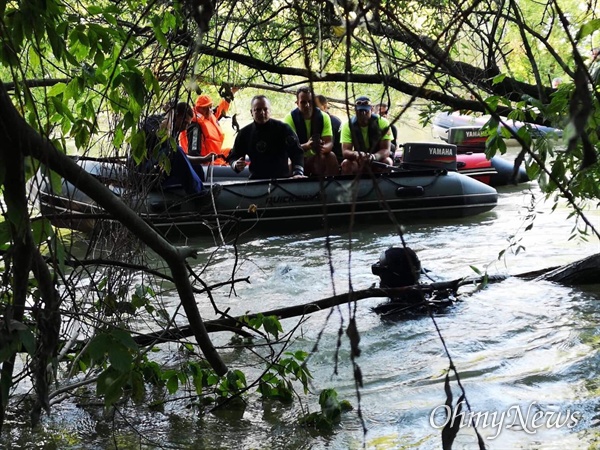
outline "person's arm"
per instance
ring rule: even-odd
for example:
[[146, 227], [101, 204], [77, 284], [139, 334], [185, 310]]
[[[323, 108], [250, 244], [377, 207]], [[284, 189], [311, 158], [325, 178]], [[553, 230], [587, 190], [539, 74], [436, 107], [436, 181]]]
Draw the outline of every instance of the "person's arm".
[[217, 122], [221, 118], [226, 115], [229, 109], [231, 103], [234, 99], [234, 94], [240, 89], [236, 87], [232, 87], [228, 92], [232, 95], [227, 95], [223, 97], [214, 112], [215, 118], [216, 116]]
[[[297, 132], [291, 113], [288, 113], [283, 119], [282, 121], [288, 125], [289, 125], [292, 130], [297, 137]], [[303, 143], [299, 142], [301, 149], [302, 147], [303, 152], [306, 152], [311, 150], [313, 143], [312, 136], [311, 138], [310, 136], [308, 141]]]
[[213, 160], [223, 156], [224, 155], [219, 155], [213, 152], [212, 152], [207, 155], [203, 156], [195, 156], [187, 155], [188, 158], [192, 164], [201, 164], [209, 162], [212, 162]]
[[374, 155], [374, 157], [375, 161], [379, 161], [380, 162], [386, 160], [390, 155], [391, 144], [391, 140], [384, 139], [382, 138], [379, 143], [379, 149]]
[[321, 141], [320, 150], [321, 154], [325, 154], [330, 153], [333, 149], [333, 132], [331, 122], [329, 115], [323, 112], [323, 129], [321, 133]]
[[351, 160], [356, 160], [357, 158], [356, 152], [353, 150], [353, 146], [352, 143], [342, 143], [342, 154], [344, 158], [344, 159]]
[[391, 128], [387, 120], [383, 118], [379, 118], [379, 127], [382, 131], [387, 130], [387, 131], [384, 135], [379, 142], [379, 150], [375, 154], [375, 161], [383, 161], [389, 158], [390, 154], [392, 135]]
[[327, 154], [333, 151], [333, 140], [331, 136], [322, 136], [321, 139], [321, 143], [320, 148], [321, 154]]
[[342, 156], [346, 159], [352, 161], [357, 161], [362, 158], [363, 159], [368, 158], [368, 154], [363, 152], [357, 151], [354, 150], [354, 146], [352, 142], [352, 137], [349, 122], [345, 122], [341, 128], [341, 136]]
[[341, 139], [342, 155], [344, 159], [351, 160], [355, 160], [356, 156], [354, 155], [352, 139], [349, 123], [346, 122], [341, 125]]
[[238, 173], [244, 169], [245, 165], [245, 151], [241, 150], [244, 148], [242, 143], [245, 138], [241, 137], [245, 135], [243, 128], [237, 135], [232, 148], [227, 159], [227, 161], [232, 169], [233, 170]]
[[283, 135], [284, 133], [287, 154], [292, 164], [292, 176], [295, 178], [304, 177], [304, 152], [299, 142], [296, 134], [288, 124], [284, 123], [283, 125], [284, 129]]
[[222, 98], [218, 106], [217, 106], [215, 110], [214, 113], [215, 116], [217, 121], [222, 117], [228, 112], [230, 106], [230, 102], [226, 99]]

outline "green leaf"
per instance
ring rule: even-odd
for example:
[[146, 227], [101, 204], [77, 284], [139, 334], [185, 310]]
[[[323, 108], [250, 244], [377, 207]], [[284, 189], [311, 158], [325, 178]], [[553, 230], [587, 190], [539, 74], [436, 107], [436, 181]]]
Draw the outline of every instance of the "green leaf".
[[199, 395], [203, 392], [204, 372], [202, 371], [197, 371], [199, 372], [195, 373], [192, 380], [197, 394]]
[[107, 349], [109, 360], [112, 366], [117, 370], [121, 372], [129, 372], [131, 369], [131, 365], [133, 360], [132, 356], [126, 347], [119, 343], [113, 341], [112, 345]]
[[493, 78], [492, 82], [494, 85], [503, 82], [506, 77], [506, 74], [499, 74]]
[[479, 275], [483, 274], [482, 273], [477, 267], [473, 266], [469, 266], [473, 271]]
[[34, 355], [36, 351], [36, 346], [35, 337], [33, 333], [27, 326], [25, 330], [20, 330], [17, 332], [21, 343], [29, 355]]
[[67, 84], [62, 82], [59, 82], [53, 86], [48, 90], [47, 95], [50, 97], [55, 97], [61, 94], [66, 90]]
[[161, 29], [160, 26], [156, 25], [152, 27], [155, 34], [155, 36], [160, 45], [165, 48], [168, 48], [168, 43], [167, 39], [165, 35]]
[[582, 25], [576, 36], [576, 40], [579, 41], [588, 36], [592, 35], [595, 31], [600, 30], [600, 19], [593, 19], [588, 22]]
[[269, 317], [264, 317], [263, 322], [263, 326], [266, 332], [272, 335], [277, 339], [280, 331], [281, 333], [283, 330], [281, 324], [276, 316], [267, 316]]
[[2, 218], [0, 218], [0, 249], [7, 250], [11, 245], [11, 237], [9, 224]]
[[108, 334], [102, 333], [95, 336], [90, 343], [87, 350], [91, 358], [96, 361], [100, 361], [104, 359], [104, 355], [107, 353], [113, 342], [112, 338]]
[[207, 380], [207, 384], [208, 386], [212, 386], [216, 385], [219, 380], [219, 378], [216, 374], [212, 374], [208, 376]]
[[29, 64], [33, 65], [34, 66], [39, 66], [40, 64], [40, 59], [38, 54], [34, 47], [30, 47], [28, 52], [29, 56]]
[[178, 390], [179, 382], [177, 375], [172, 375], [167, 381], [167, 389], [170, 394], [174, 394]]
[[102, 13], [103, 12], [103, 8], [99, 6], [95, 5], [90, 5], [92, 6], [88, 6], [88, 14], [93, 15], [97, 15]]
[[124, 346], [136, 352], [137, 352], [138, 348], [137, 344], [132, 337], [130, 333], [124, 330], [118, 329], [113, 329], [111, 333], [113, 337], [116, 341], [120, 343]]
[[292, 356], [299, 361], [303, 362], [308, 356], [308, 353], [302, 350], [299, 350], [293, 353], [286, 353]]
[[140, 372], [135, 371], [131, 373], [130, 377], [131, 391], [131, 395], [133, 400], [138, 403], [144, 400], [145, 392], [145, 386], [143, 378]]
[[38, 245], [44, 242], [46, 242], [54, 235], [51, 224], [49, 220], [45, 218], [41, 218], [40, 220], [36, 220], [31, 223], [32, 232], [32, 236], [35, 244]]
[[99, 375], [96, 386], [97, 395], [104, 395], [105, 401], [105, 405], [109, 407], [120, 399], [123, 394], [123, 388], [125, 385], [128, 378], [125, 374], [120, 374], [113, 369], [109, 368]]
[[75, 99], [79, 97], [80, 92], [79, 85], [77, 78], [73, 78], [67, 85], [63, 92], [64, 92], [64, 101], [71, 99]]

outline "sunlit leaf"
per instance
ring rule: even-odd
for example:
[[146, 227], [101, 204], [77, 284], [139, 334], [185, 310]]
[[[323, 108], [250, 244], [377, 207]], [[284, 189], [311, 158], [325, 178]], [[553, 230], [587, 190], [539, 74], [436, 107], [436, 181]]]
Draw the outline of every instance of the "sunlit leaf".
[[593, 19], [588, 22], [584, 23], [581, 27], [576, 36], [576, 40], [579, 41], [588, 36], [592, 35], [596, 31], [600, 30], [600, 19]]

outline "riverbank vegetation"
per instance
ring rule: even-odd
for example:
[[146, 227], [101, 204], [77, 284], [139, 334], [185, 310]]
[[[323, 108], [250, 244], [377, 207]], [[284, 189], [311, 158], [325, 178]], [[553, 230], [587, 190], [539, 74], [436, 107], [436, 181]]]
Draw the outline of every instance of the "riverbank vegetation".
[[[235, 294], [236, 271], [211, 284], [204, 280], [205, 271], [193, 273], [187, 261], [195, 255], [194, 249], [167, 241], [89, 174], [83, 173], [68, 154], [143, 159], [144, 137], [137, 127], [141, 120], [174, 98], [193, 102], [200, 91], [217, 95], [231, 87], [266, 92], [279, 100], [303, 83], [335, 100], [336, 107], [349, 118], [354, 97], [364, 94], [392, 105], [392, 121], [399, 121], [418, 102], [424, 127], [438, 110], [491, 114], [487, 154], [507, 151], [502, 139], [516, 137], [522, 149], [517, 159], [555, 202], [566, 200], [579, 220], [572, 236], [599, 240], [599, 229], [585, 214], [587, 208], [597, 208], [600, 195], [599, 137], [600, 93], [596, 68], [588, 56], [600, 39], [600, 19], [596, 2], [459, 2], [271, 1], [146, 1], [65, 3], [59, 0], [3, 2], [0, 41], [0, 160], [2, 287], [0, 293], [0, 431], [10, 416], [25, 404], [34, 426], [43, 414], [51, 414], [51, 405], [68, 397], [85, 385], [92, 385], [106, 407], [124, 401], [151, 403], [146, 388], [159, 385], [173, 396], [185, 385], [195, 401], [230, 399], [254, 385], [264, 398], [293, 399], [296, 382], [308, 390], [310, 374], [303, 351], [285, 352], [294, 332], [283, 333], [276, 318], [265, 316], [236, 324], [235, 332], [267, 344], [260, 358], [266, 368], [252, 381], [214, 346], [196, 302], [211, 301], [216, 313], [227, 319], [212, 293], [225, 285]], [[35, 172], [42, 166], [77, 185], [120, 224], [100, 228], [83, 240], [59, 231], [35, 210]], [[150, 357], [161, 337], [180, 325], [190, 326], [194, 340], [176, 340], [176, 349], [191, 352], [177, 365], [161, 367]], [[564, 142], [533, 137], [525, 126], [513, 137], [496, 127], [505, 117], [564, 129]], [[361, 384], [356, 316], [340, 320], [340, 345], [350, 346], [358, 391]], [[164, 307], [164, 295], [177, 295], [184, 313]], [[342, 409], [332, 392], [322, 395], [334, 404], [334, 419]], [[151, 330], [157, 338], [141, 344], [135, 338]], [[147, 253], [154, 252], [161, 264], [151, 263]], [[563, 80], [556, 90], [550, 83], [557, 76]], [[23, 393], [31, 400], [22, 404]]]

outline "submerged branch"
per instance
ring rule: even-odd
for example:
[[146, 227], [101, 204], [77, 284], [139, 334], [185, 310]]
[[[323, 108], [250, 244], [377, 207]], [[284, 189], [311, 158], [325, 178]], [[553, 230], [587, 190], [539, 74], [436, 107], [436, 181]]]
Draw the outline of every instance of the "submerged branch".
[[[397, 288], [373, 288], [337, 295], [319, 300], [314, 302], [250, 314], [243, 316], [211, 320], [205, 322], [207, 332], [213, 332], [228, 331], [240, 333], [242, 327], [246, 326], [244, 319], [259, 316], [275, 316], [279, 319], [284, 319], [306, 315], [344, 304], [369, 298], [394, 298], [411, 291], [419, 290], [424, 294], [429, 294], [436, 291], [447, 290], [457, 291], [460, 287], [470, 285], [488, 284], [505, 280], [509, 276], [485, 276], [476, 278], [463, 278], [442, 282]], [[536, 271], [513, 275], [515, 277], [536, 281], [543, 280], [572, 284], [587, 284], [597, 282], [600, 278], [600, 253], [579, 261], [558, 268], [554, 267], [543, 269]], [[174, 330], [157, 332], [139, 336], [134, 339], [140, 345], [144, 345], [175, 340], [191, 336], [191, 330], [189, 326], [181, 326]]]

